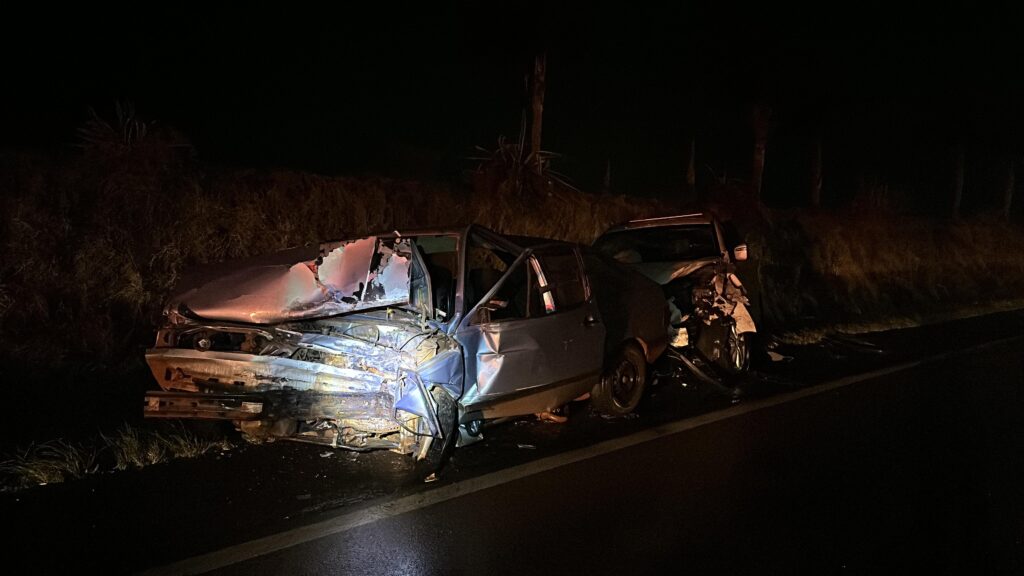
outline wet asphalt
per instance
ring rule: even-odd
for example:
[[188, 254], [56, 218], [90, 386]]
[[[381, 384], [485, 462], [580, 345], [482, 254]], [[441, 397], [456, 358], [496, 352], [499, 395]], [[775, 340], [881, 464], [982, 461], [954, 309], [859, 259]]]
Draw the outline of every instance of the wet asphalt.
[[[910, 330], [876, 334], [858, 339], [835, 338], [811, 346], [775, 349], [794, 360], [760, 365], [761, 378], [746, 384], [746, 403], [807, 388], [832, 379], [1002, 339], [1002, 343], [858, 383], [757, 410], [529, 476], [222, 568], [217, 574], [447, 574], [544, 572], [595, 573], [659, 573], [695, 570], [772, 573], [801, 571], [867, 573], [909, 570], [945, 573], [1024, 573], [1024, 364], [1024, 314], [1011, 313]], [[129, 573], [329, 519], [373, 504], [432, 490], [683, 419], [729, 408], [730, 402], [695, 383], [662, 376], [634, 419], [609, 421], [589, 414], [584, 404], [571, 406], [568, 425], [522, 420], [488, 429], [486, 442], [460, 449], [438, 483], [423, 484], [406, 458], [384, 452], [354, 454], [289, 443], [248, 446], [216, 456], [0, 495], [6, 563], [14, 573], [80, 572]]]

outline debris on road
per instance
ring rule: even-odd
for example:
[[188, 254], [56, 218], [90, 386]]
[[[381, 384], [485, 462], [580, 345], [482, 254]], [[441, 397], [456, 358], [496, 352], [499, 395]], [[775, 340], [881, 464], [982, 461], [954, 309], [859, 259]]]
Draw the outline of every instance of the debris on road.
[[788, 362], [794, 359], [792, 356], [788, 356], [775, 352], [771, 350], [767, 350], [767, 353], [772, 362]]
[[561, 415], [549, 411], [545, 411], [535, 415], [540, 420], [545, 422], [564, 423], [568, 421], [568, 417]]

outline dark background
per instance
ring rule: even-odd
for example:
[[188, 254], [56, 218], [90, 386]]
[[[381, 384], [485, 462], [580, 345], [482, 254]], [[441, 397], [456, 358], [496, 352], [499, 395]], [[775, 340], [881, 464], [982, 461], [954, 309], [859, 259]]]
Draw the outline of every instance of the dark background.
[[1019, 10], [998, 4], [983, 7], [925, 3], [915, 7], [859, 4], [701, 10], [678, 3], [638, 7], [631, 4], [530, 6], [522, 3], [463, 2], [438, 6], [392, 3], [372, 8], [342, 4], [326, 12], [240, 7], [221, 13], [174, 4], [101, 13], [91, 9], [76, 13], [55, 9], [6, 17], [0, 44], [5, 56], [1, 138], [3, 147], [67, 150], [91, 107], [108, 119], [117, 101], [133, 103], [142, 118], [173, 126], [187, 135], [202, 160], [225, 165], [301, 168], [327, 174], [380, 174], [427, 179], [455, 179], [472, 164], [473, 146], [494, 147], [499, 135], [517, 137], [527, 102], [524, 80], [538, 51], [549, 55], [543, 146], [566, 157], [554, 166], [586, 190], [598, 190], [610, 163], [613, 192], [669, 198], [684, 186], [689, 140], [697, 142], [697, 184], [749, 177], [752, 106], [771, 106], [776, 125], [768, 145], [765, 200], [780, 206], [798, 203], [805, 193], [810, 143], [819, 137], [824, 143], [826, 200], [848, 199], [868, 183], [884, 182], [924, 202], [948, 188], [951, 159], [961, 145], [969, 158], [965, 207], [994, 205], [1004, 163], [1021, 154], [1024, 86]]

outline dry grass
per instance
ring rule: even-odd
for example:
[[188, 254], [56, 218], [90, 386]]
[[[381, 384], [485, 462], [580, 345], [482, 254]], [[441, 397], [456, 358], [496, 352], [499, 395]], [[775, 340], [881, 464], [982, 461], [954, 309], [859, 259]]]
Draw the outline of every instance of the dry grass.
[[105, 450], [113, 457], [113, 469], [120, 470], [144, 467], [176, 459], [197, 457], [217, 449], [224, 450], [230, 449], [231, 445], [226, 439], [209, 439], [200, 437], [181, 424], [177, 424], [167, 431], [145, 431], [126, 425], [110, 436], [101, 435]]
[[118, 470], [124, 470], [134, 468], [140, 468], [167, 461], [167, 451], [165, 446], [158, 436], [144, 433], [133, 427], [125, 426], [111, 436], [101, 435], [105, 447], [113, 457], [113, 469]]
[[159, 441], [165, 447], [170, 459], [194, 458], [216, 450], [225, 451], [232, 449], [233, 445], [227, 438], [208, 438], [197, 435], [182, 424], [178, 424], [169, 431], [154, 433]]
[[1012, 298], [973, 305], [967, 305], [949, 310], [917, 314], [913, 316], [900, 316], [896, 315], [877, 320], [856, 322], [846, 322], [808, 327], [776, 333], [776, 340], [781, 343], [795, 345], [808, 345], [815, 344], [833, 334], [857, 335], [916, 327], [1001, 312], [1024, 309], [1024, 298]]
[[[998, 309], [998, 303], [1012, 300], [1024, 291], [1024, 231], [996, 219], [980, 218], [951, 224], [940, 220], [894, 216], [886, 213], [819, 213], [798, 215], [771, 228], [779, 232], [766, 240], [768, 247], [763, 266], [773, 267], [769, 276], [761, 280], [774, 290], [766, 307], [778, 325], [791, 327], [802, 323], [842, 325], [882, 325], [890, 327], [927, 323], [932, 316], [944, 317], [954, 313]], [[778, 297], [786, 293], [788, 301]]]
[[80, 445], [70, 444], [59, 439], [30, 446], [17, 452], [13, 457], [0, 463], [0, 474], [5, 478], [3, 489], [17, 489], [31, 486], [57, 483], [95, 473], [99, 470], [97, 450]]
[[74, 444], [60, 439], [33, 445], [15, 452], [14, 456], [0, 463], [0, 490], [15, 490], [41, 485], [59, 483], [98, 473], [136, 469], [184, 458], [194, 458], [210, 452], [230, 450], [233, 446], [226, 438], [203, 438], [179, 424], [163, 430], [145, 430], [125, 425], [110, 435], [100, 433], [98, 441]]

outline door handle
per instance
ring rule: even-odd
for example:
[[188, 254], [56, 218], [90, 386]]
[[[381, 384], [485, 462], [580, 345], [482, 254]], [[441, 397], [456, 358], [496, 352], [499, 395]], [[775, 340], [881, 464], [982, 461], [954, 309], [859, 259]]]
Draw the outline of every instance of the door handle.
[[596, 318], [592, 315], [588, 314], [583, 321], [583, 325], [587, 327], [593, 326], [600, 323], [600, 320]]

